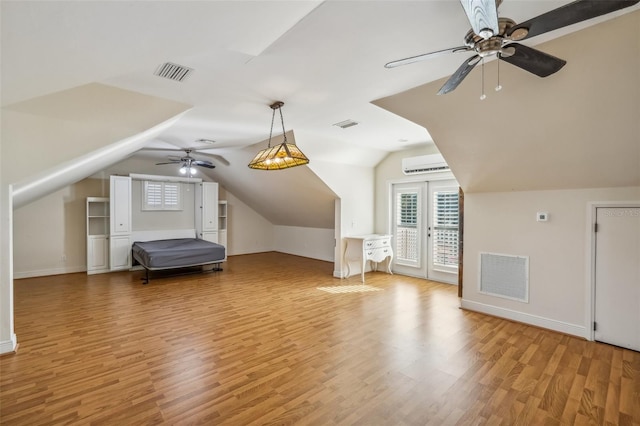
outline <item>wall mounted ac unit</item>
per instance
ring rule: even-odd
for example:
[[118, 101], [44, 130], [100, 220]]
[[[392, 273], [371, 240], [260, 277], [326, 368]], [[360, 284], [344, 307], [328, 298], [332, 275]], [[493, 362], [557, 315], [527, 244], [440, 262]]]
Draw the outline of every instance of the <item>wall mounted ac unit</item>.
[[429, 154], [431, 155], [426, 155], [406, 158], [402, 159], [402, 170], [405, 175], [409, 175], [438, 172], [449, 171], [450, 169], [441, 154]]

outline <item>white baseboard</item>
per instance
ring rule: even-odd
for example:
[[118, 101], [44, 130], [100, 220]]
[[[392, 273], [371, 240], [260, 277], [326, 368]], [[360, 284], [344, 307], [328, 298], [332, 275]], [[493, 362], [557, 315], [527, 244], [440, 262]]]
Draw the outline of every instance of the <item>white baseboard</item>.
[[11, 338], [10, 340], [0, 341], [0, 354], [5, 354], [14, 352], [17, 346], [17, 338], [15, 334], [12, 334]]
[[578, 325], [534, 315], [472, 301], [461, 299], [461, 307], [468, 310], [487, 314], [539, 327], [559, 332], [584, 338], [589, 340], [589, 333], [586, 327]]
[[86, 272], [86, 267], [72, 267], [56, 268], [39, 270], [29, 271], [16, 272], [14, 271], [13, 275], [14, 279], [28, 278], [55, 275], [74, 273], [81, 272]]

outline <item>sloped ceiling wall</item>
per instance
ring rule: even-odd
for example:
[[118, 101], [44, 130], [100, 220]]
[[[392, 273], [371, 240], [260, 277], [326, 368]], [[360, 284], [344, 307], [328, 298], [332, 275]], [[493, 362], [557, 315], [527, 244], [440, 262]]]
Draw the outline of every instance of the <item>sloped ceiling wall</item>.
[[[335, 225], [335, 200], [339, 197], [310, 167], [302, 166], [276, 171], [253, 170], [248, 167], [249, 163], [259, 151], [267, 147], [268, 140], [256, 144], [239, 148], [225, 148], [216, 150], [216, 155], [221, 156], [225, 161], [213, 160], [216, 169], [199, 168], [197, 176], [217, 182], [274, 225], [305, 227], [314, 228], [333, 229]], [[154, 166], [160, 159], [146, 157], [148, 153], [141, 151], [131, 158], [138, 161], [134, 171], [128, 163], [124, 163], [109, 169], [123, 173], [146, 173], [164, 175], [175, 175], [178, 168], [174, 165]], [[296, 142], [295, 131], [287, 131], [288, 142]], [[282, 143], [282, 135], [273, 137], [271, 147]], [[207, 159], [204, 153], [194, 153], [195, 158]]]
[[14, 207], [18, 207], [80, 180], [110, 165], [123, 159], [143, 146], [190, 107], [186, 104], [132, 92], [97, 83], [93, 83], [35, 98], [3, 108], [1, 136], [4, 142], [1, 150], [2, 180], [14, 184], [13, 191]]
[[[548, 78], [540, 78], [503, 62], [499, 68], [502, 91], [495, 92], [498, 60], [485, 64], [485, 88], [488, 97], [481, 102], [482, 73], [479, 65], [454, 92], [441, 96], [435, 95], [446, 78], [373, 102], [379, 106], [426, 127], [466, 192], [506, 191], [635, 186], [640, 184], [640, 12], [635, 12], [537, 46], [541, 50], [566, 60], [566, 67]], [[467, 57], [461, 53], [460, 62]]]

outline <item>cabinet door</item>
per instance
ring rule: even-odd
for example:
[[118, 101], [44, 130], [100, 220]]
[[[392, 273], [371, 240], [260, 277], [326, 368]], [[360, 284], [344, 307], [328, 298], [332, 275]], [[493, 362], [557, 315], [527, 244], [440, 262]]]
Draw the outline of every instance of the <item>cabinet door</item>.
[[203, 220], [202, 227], [203, 231], [216, 231], [218, 223], [218, 184], [213, 182], [203, 182], [202, 215]]
[[110, 270], [116, 270], [131, 269], [131, 244], [129, 236], [116, 236], [110, 238]]
[[201, 238], [201, 239], [218, 244], [219, 242], [218, 236], [218, 232], [214, 231], [212, 232], [203, 232]]
[[109, 251], [108, 240], [106, 236], [89, 236], [87, 240], [87, 273], [89, 274], [109, 270]]
[[120, 235], [131, 233], [131, 178], [124, 176], [111, 176], [110, 184], [111, 235]]

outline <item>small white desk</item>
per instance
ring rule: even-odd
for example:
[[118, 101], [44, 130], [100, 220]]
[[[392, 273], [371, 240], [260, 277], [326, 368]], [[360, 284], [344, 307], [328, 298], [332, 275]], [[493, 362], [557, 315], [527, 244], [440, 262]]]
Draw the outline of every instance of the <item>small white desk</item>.
[[391, 244], [392, 235], [384, 234], [371, 234], [367, 235], [355, 236], [346, 237], [346, 247], [344, 257], [344, 262], [347, 267], [347, 277], [351, 276], [350, 261], [359, 261], [361, 268], [361, 277], [363, 284], [365, 281], [364, 274], [367, 261], [371, 261], [376, 263], [374, 270], [377, 270], [377, 264], [387, 259], [386, 265], [387, 272], [391, 275], [391, 263], [393, 259], [393, 252]]

